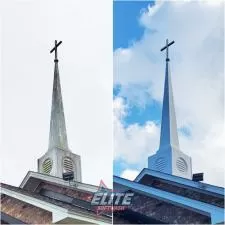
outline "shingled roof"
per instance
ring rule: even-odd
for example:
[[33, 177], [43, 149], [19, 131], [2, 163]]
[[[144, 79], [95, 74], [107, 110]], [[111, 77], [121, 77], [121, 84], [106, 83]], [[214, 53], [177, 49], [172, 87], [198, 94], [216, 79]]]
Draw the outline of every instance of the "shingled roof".
[[[219, 223], [224, 221], [224, 188], [198, 182], [191, 181], [191, 180], [152, 170], [144, 169], [133, 182], [129, 180], [114, 176], [114, 190], [124, 192], [131, 191], [135, 194], [132, 202], [127, 211], [118, 212], [114, 212], [114, 219], [120, 223], [123, 218], [125, 222], [135, 215], [144, 223], [147, 223], [153, 221], [159, 221], [157, 223], [182, 223], [180, 224], [189, 223], [198, 223], [203, 224], [214, 223]], [[138, 223], [133, 218], [130, 222]]]
[[[9, 185], [1, 183], [1, 204], [2, 206], [1, 211], [4, 215], [4, 218], [9, 217], [20, 220], [24, 223], [50, 223], [54, 222], [70, 220], [70, 223], [75, 223], [79, 222], [92, 223], [100, 222], [104, 224], [105, 223], [111, 223], [112, 219], [112, 214], [108, 212], [104, 214], [98, 215], [97, 214], [95, 207], [91, 205], [91, 201], [93, 193], [89, 191], [80, 189], [66, 185], [55, 183], [50, 179], [50, 181], [44, 180], [39, 180], [39, 184], [35, 180], [35, 189], [31, 185], [27, 186], [25, 184], [23, 188]], [[57, 216], [62, 214], [59, 219]]]

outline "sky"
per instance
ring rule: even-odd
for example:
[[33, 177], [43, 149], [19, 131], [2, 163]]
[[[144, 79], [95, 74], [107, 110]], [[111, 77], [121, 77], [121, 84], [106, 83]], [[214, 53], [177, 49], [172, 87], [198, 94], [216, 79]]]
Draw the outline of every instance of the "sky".
[[81, 156], [82, 177], [84, 183], [98, 185], [101, 179], [108, 187], [112, 186], [113, 128], [112, 98], [113, 64], [112, 1], [101, 0], [89, 1], [88, 8], [86, 1], [63, 0], [2, 0], [0, 4], [0, 73], [1, 91], [0, 98], [1, 128], [0, 141], [1, 159], [0, 166], [2, 182], [18, 186], [29, 170], [37, 172], [37, 160], [47, 151], [49, 134], [54, 65], [54, 57], [50, 52], [54, 45], [54, 40], [63, 40], [58, 50], [59, 68], [69, 148], [72, 152]]
[[147, 158], [156, 152], [159, 142], [165, 63], [165, 55], [160, 53], [161, 47], [165, 45], [166, 38], [176, 41], [170, 51], [173, 90], [181, 150], [192, 157], [193, 172], [204, 172], [205, 182], [223, 187], [225, 146], [222, 134], [224, 122], [224, 24], [223, 20], [224, 10], [220, 1], [189, 1], [123, 2], [107, 0], [97, 0], [88, 2], [75, 0], [1, 0], [0, 5], [0, 127], [0, 171], [1, 181], [13, 185], [19, 185], [28, 171], [37, 171], [37, 160], [47, 151], [48, 145], [54, 64], [53, 57], [49, 52], [53, 47], [55, 39], [64, 41], [58, 51], [60, 75], [69, 147], [72, 152], [81, 156], [82, 176], [83, 182], [98, 185], [101, 178], [108, 187], [112, 186], [112, 173], [132, 180], [147, 164]]
[[223, 136], [224, 122], [224, 3], [220, 1], [190, 1], [169, 1], [141, 2], [115, 1], [113, 15], [113, 57], [114, 77], [113, 81], [114, 131], [114, 174], [129, 179], [133, 180], [141, 170], [147, 166], [147, 157], [156, 153], [159, 146], [160, 127], [165, 69], [165, 53], [161, 53], [160, 49], [164, 46], [167, 38], [176, 42], [170, 49], [170, 64], [178, 132], [181, 150], [186, 154], [192, 157], [192, 165], [193, 173], [204, 172], [204, 182], [215, 185], [224, 186], [224, 172], [225, 144]]

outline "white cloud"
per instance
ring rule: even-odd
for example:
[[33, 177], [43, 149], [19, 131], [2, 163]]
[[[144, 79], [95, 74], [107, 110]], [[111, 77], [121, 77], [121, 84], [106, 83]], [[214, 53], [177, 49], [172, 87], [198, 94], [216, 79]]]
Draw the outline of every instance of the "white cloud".
[[19, 1], [13, 0], [9, 1], [4, 0], [0, 2], [1, 50], [1, 110], [2, 114], [1, 121], [2, 136], [1, 147], [1, 163], [2, 182], [19, 185], [28, 170], [37, 171], [37, 159], [47, 151], [50, 120], [51, 96], [53, 81], [53, 56], [49, 52], [53, 45], [55, 39], [62, 40], [62, 44], [59, 48], [59, 66], [68, 138], [69, 146], [71, 151], [81, 156], [82, 176], [83, 182], [98, 185], [102, 178], [108, 187], [112, 186], [113, 131], [112, 116], [112, 80], [113, 76], [112, 63], [112, 5], [110, 0], [84, 1], [62, 0]]
[[136, 178], [139, 173], [139, 171], [135, 170], [125, 169], [121, 174], [120, 176], [123, 178], [130, 180], [132, 180], [132, 181]]
[[[143, 166], [144, 160], [145, 160], [147, 164], [147, 158], [148, 154], [153, 153], [158, 146], [159, 140], [159, 127], [155, 123], [151, 121], [147, 121], [143, 126], [136, 124], [132, 124], [126, 127], [123, 123], [123, 120], [129, 111], [129, 109], [123, 99], [119, 97], [120, 98], [115, 98], [114, 103], [114, 159], [120, 159], [127, 162], [135, 164], [139, 164]], [[117, 106], [120, 105], [120, 107]]]
[[[181, 149], [187, 154], [192, 156], [194, 172], [201, 171], [205, 172], [206, 182], [218, 185], [223, 185], [223, 179], [224, 167], [223, 162], [225, 157], [224, 146], [224, 139], [220, 138], [223, 131], [224, 117], [224, 98], [223, 94], [224, 88], [224, 78], [223, 74], [224, 64], [224, 11], [223, 2], [212, 7], [208, 4], [200, 1], [197, 2], [189, 1], [184, 2], [174, 1], [157, 4], [156, 8], [152, 7], [151, 12], [146, 11], [141, 15], [140, 20], [141, 24], [145, 27], [145, 32], [141, 40], [135, 43], [127, 49], [117, 49], [114, 54], [114, 84], [121, 84], [121, 90], [120, 97], [127, 97], [129, 109], [129, 101], [143, 107], [147, 101], [155, 100], [162, 103], [165, 65], [165, 53], [160, 52], [161, 47], [166, 44], [164, 39], [175, 40], [175, 44], [171, 47], [170, 51], [172, 78], [174, 96], [178, 127], [188, 126], [191, 131], [191, 137], [188, 138], [180, 134]], [[147, 136], [145, 126], [140, 126], [136, 124], [125, 127], [121, 127], [122, 121], [115, 127], [119, 130], [120, 137], [115, 136], [117, 145], [116, 148], [116, 157], [120, 157], [127, 158], [126, 163], [137, 163], [141, 160], [143, 166], [146, 165], [147, 159], [136, 156], [136, 152], [144, 153], [144, 155], [150, 155], [155, 152], [158, 146], [158, 137], [157, 135], [146, 143]], [[130, 148], [132, 153], [132, 157], [124, 156], [124, 149]], [[129, 52], [128, 56], [120, 52]], [[212, 171], [217, 171], [218, 173], [212, 175]], [[127, 139], [128, 132], [131, 133]]]

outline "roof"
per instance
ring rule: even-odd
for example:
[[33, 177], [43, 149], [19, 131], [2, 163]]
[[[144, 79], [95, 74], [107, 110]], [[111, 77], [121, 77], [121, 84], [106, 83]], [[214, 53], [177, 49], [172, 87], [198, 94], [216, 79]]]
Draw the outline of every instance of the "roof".
[[209, 194], [210, 193], [216, 195], [224, 196], [224, 188], [200, 182], [198, 182], [188, 179], [182, 177], [176, 176], [169, 174], [153, 170], [147, 169], [149, 168], [144, 168], [135, 179], [134, 181], [136, 182], [140, 182], [141, 179], [146, 175], [147, 175], [163, 179], [167, 181], [169, 183], [173, 183], [177, 185], [186, 186], [186, 187], [198, 189], [198, 191], [201, 191]]
[[75, 181], [70, 182], [66, 181], [61, 178], [53, 176], [46, 174], [39, 173], [37, 172], [29, 171], [24, 178], [19, 187], [25, 189], [30, 190], [34, 190], [42, 181], [54, 183], [58, 185], [61, 185], [68, 188], [75, 188], [80, 190], [87, 191], [93, 193], [97, 191], [99, 187], [94, 185], [84, 183]]
[[[18, 205], [22, 207], [25, 205], [26, 209], [34, 212], [38, 210], [43, 210], [52, 213], [52, 221], [59, 221], [66, 220], [63, 222], [70, 221], [74, 223], [73, 219], [80, 223], [87, 222], [96, 223], [101, 221], [101, 223], [111, 223], [112, 219], [112, 214], [109, 212], [101, 215], [97, 215], [95, 207], [91, 205], [91, 201], [93, 196], [93, 186], [88, 191], [88, 184], [79, 183], [79, 185], [69, 186], [68, 184], [64, 185], [63, 182], [56, 182], [63, 179], [54, 177], [54, 179], [50, 176], [45, 175], [36, 173], [30, 173], [26, 180], [26, 182], [22, 182], [23, 186], [17, 187], [1, 183], [1, 191], [4, 197], [2, 203], [3, 204], [7, 205], [7, 200], [15, 203], [13, 205]], [[16, 210], [20, 211], [19, 208], [10, 207]], [[30, 222], [27, 223], [41, 223], [36, 221]], [[15, 216], [18, 214], [9, 215], [10, 216]], [[4, 213], [11, 212], [6, 210]], [[63, 216], [57, 217], [63, 213]], [[40, 179], [44, 177], [46, 179]], [[23, 214], [27, 211], [25, 210]], [[17, 217], [14, 218], [18, 219]]]
[[34, 223], [42, 224], [45, 223], [51, 223], [52, 219], [52, 213], [49, 211], [23, 201], [12, 197], [7, 195], [5, 195], [1, 197], [1, 216], [2, 216], [1, 220], [5, 221], [5, 222], [13, 224], [24, 223], [29, 223], [27, 224]]
[[[224, 206], [220, 205], [220, 206], [213, 204], [209, 202], [204, 202], [200, 199], [191, 198], [188, 194], [182, 196], [179, 191], [175, 193], [168, 189], [164, 191], [159, 184], [159, 186], [155, 186], [150, 183], [147, 186], [145, 183], [141, 183], [142, 179], [138, 179], [134, 181], [127, 180], [116, 176], [114, 176], [114, 189], [119, 190], [126, 192], [126, 191], [131, 190], [139, 195], [145, 196], [149, 198], [148, 200], [146, 199], [139, 202], [139, 204], [143, 207], [144, 203], [153, 201], [153, 199], [158, 199], [163, 204], [167, 204], [169, 203], [175, 206], [179, 206], [181, 208], [198, 213], [206, 216], [211, 217], [213, 223], [216, 222], [220, 222], [224, 220]], [[169, 181], [166, 186], [170, 187]], [[176, 187], [179, 188], [179, 185]], [[173, 212], [177, 212], [176, 210]], [[159, 203], [154, 203], [157, 204]]]
[[[57, 199], [57, 197], [47, 197], [47, 195], [40, 194], [42, 193], [40, 192], [30, 192], [20, 188], [9, 185], [2, 183], [1, 182], [1, 187], [3, 195], [5, 189], [10, 190], [17, 193], [41, 200], [55, 205], [58, 206], [65, 208], [65, 209], [76, 210], [76, 212], [86, 212], [96, 215], [95, 211], [90, 209], [91, 208], [81, 206], [78, 204], [69, 204], [68, 201], [65, 201]], [[64, 195], [64, 199], [67, 196], [69, 195]], [[52, 191], [55, 193], [59, 193], [61, 192], [56, 192]], [[76, 198], [81, 200], [83, 199], [81, 198]], [[89, 202], [90, 204], [90, 199]], [[85, 201], [84, 199], [83, 201]]]

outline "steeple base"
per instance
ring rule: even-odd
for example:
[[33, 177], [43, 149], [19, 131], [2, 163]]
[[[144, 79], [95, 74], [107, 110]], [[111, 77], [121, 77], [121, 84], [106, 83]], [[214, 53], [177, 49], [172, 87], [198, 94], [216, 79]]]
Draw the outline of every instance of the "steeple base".
[[70, 151], [66, 151], [55, 147], [47, 151], [42, 157], [38, 159], [38, 172], [40, 173], [47, 174], [53, 176], [62, 178], [63, 177], [63, 173], [68, 172], [74, 172], [74, 181], [81, 182], [82, 182], [81, 173], [81, 161], [80, 156], [75, 154]]
[[148, 158], [148, 167], [149, 169], [158, 171], [176, 176], [182, 177], [188, 179], [192, 179], [192, 166], [191, 157], [188, 156], [179, 150], [172, 146], [168, 146], [166, 147], [158, 150], [157, 153], [149, 157]]

